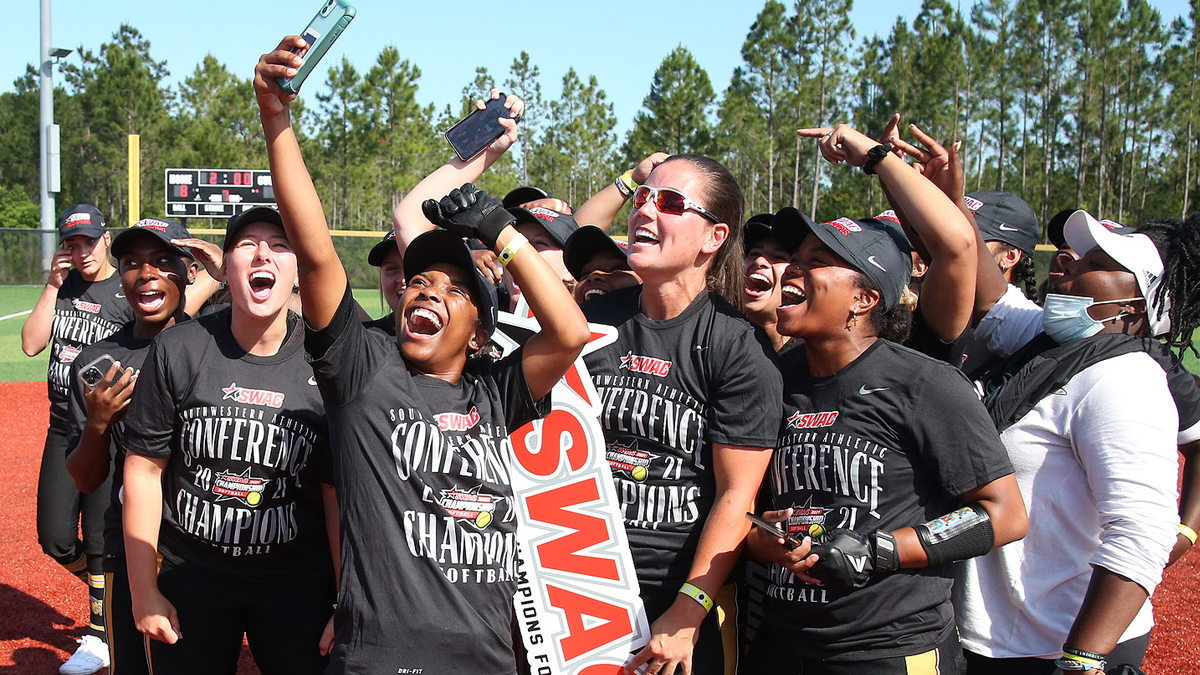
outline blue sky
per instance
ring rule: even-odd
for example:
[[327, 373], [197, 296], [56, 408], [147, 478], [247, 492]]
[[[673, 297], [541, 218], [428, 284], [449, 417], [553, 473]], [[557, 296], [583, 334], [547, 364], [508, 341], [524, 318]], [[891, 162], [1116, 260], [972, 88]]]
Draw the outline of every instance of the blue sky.
[[[391, 44], [422, 70], [418, 100], [443, 105], [457, 101], [463, 87], [473, 79], [475, 67], [484, 66], [501, 82], [515, 56], [525, 49], [540, 69], [544, 96], [557, 97], [566, 68], [573, 66], [582, 76], [595, 75], [613, 104], [622, 138], [648, 91], [653, 72], [664, 56], [679, 43], [688, 47], [707, 71], [718, 93], [724, 89], [734, 68], [741, 63], [740, 48], [762, 2], [758, 0], [645, 0], [632, 2], [584, 0], [569, 3], [546, 0], [526, 0], [521, 2], [353, 0], [358, 10], [356, 18], [304, 88], [311, 100], [315, 84], [324, 85], [324, 67], [344, 55], [361, 71], [370, 66], [382, 47]], [[135, 26], [150, 42], [153, 57], [167, 61], [172, 85], [189, 74], [208, 52], [239, 74], [249, 77], [260, 54], [274, 46], [282, 35], [299, 32], [319, 7], [320, 0], [302, 2], [277, 0], [186, 2], [167, 0], [52, 0], [52, 41], [56, 47], [97, 49], [124, 22]], [[37, 0], [11, 0], [7, 9], [9, 36], [0, 65], [0, 91], [11, 91], [13, 80], [39, 58], [39, 8]], [[857, 0], [852, 16], [858, 36], [888, 33], [897, 16], [911, 20], [919, 10], [920, 0]], [[1186, 12], [1187, 0], [1152, 0], [1166, 18]]]

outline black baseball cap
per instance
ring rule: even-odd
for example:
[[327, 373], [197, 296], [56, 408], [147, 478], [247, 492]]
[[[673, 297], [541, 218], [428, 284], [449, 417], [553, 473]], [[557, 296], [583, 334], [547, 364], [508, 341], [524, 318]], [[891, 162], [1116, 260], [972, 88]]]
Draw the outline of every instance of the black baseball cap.
[[542, 225], [561, 246], [565, 246], [567, 239], [580, 228], [573, 216], [548, 208], [540, 206], [535, 206], [528, 209], [519, 207], [508, 208], [509, 213], [516, 218], [515, 225], [530, 223]]
[[849, 218], [842, 218], [829, 222], [809, 225], [799, 218], [804, 216], [790, 206], [776, 213], [774, 226], [779, 227], [783, 220], [797, 233], [803, 233], [800, 240], [810, 232], [835, 253], [869, 278], [880, 288], [882, 295], [882, 304], [885, 311], [893, 308], [897, 305], [910, 278], [912, 269], [911, 250], [907, 241], [884, 223], [875, 219], [854, 220]]
[[798, 249], [804, 238], [816, 225], [812, 219], [806, 214], [793, 207], [785, 207], [775, 214], [772, 220], [771, 235], [778, 239], [786, 249], [794, 253]]
[[[1064, 229], [1066, 224], [1072, 215], [1076, 213], [1077, 209], [1064, 209], [1056, 214], [1049, 222], [1047, 226], [1047, 238], [1056, 248], [1061, 249], [1068, 246], [1067, 240]], [[1108, 219], [1101, 219], [1096, 222], [1115, 234], [1127, 235], [1136, 233], [1136, 228], [1126, 226]]]
[[283, 221], [279, 212], [271, 207], [260, 206], [242, 212], [231, 218], [227, 223], [226, 233], [223, 243], [223, 250], [227, 251], [236, 240], [237, 233], [248, 225], [258, 222], [267, 222], [284, 229]]
[[490, 334], [495, 328], [497, 322], [498, 302], [496, 286], [479, 271], [470, 249], [462, 238], [442, 229], [438, 229], [423, 233], [414, 239], [406, 249], [404, 257], [404, 271], [406, 283], [410, 283], [413, 276], [424, 271], [434, 264], [443, 263], [458, 267], [474, 275], [477, 284], [478, 308], [479, 316], [485, 330]]
[[191, 237], [189, 231], [181, 224], [176, 221], [164, 218], [144, 218], [133, 225], [119, 232], [113, 239], [111, 249], [113, 257], [120, 258], [135, 238], [149, 236], [153, 236], [160, 240], [168, 249], [182, 256], [195, 260], [194, 255], [189, 249], [172, 244], [171, 239], [186, 239]]
[[103, 235], [105, 231], [105, 217], [94, 207], [87, 204], [75, 204], [65, 209], [58, 218], [57, 227], [59, 234], [58, 244], [72, 236], [81, 235], [91, 238], [97, 238]]
[[760, 213], [751, 216], [745, 223], [743, 237], [744, 253], [748, 254], [749, 250], [760, 241], [765, 238], [772, 236], [771, 228], [774, 216], [774, 213]]
[[972, 211], [984, 241], [997, 241], [1013, 246], [1028, 255], [1032, 255], [1040, 235], [1038, 220], [1031, 206], [1026, 202], [1012, 193], [1004, 191], [977, 191], [965, 196], [966, 205]]
[[380, 242], [374, 245], [368, 255], [368, 262], [370, 266], [381, 267], [384, 260], [390, 251], [395, 250], [399, 250], [395, 242], [396, 238], [394, 229], [388, 231]]
[[509, 209], [520, 206], [523, 204], [537, 200], [552, 197], [549, 193], [542, 189], [534, 186], [525, 186], [516, 188], [508, 193], [502, 201], [504, 208]]
[[596, 226], [588, 225], [581, 227], [569, 236], [564, 247], [564, 263], [567, 269], [577, 281], [582, 281], [583, 277], [582, 271], [585, 265], [598, 253], [605, 250], [613, 251], [627, 259], [629, 245], [627, 241], [614, 240], [607, 232]]

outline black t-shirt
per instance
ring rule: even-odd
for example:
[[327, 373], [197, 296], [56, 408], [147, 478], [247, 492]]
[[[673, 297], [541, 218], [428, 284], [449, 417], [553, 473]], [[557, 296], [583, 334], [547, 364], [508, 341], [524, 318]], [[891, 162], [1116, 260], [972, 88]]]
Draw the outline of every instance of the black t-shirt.
[[472, 360], [456, 384], [409, 372], [391, 335], [364, 327], [353, 314], [348, 291], [329, 327], [308, 333], [307, 344], [327, 410], [342, 519], [342, 571], [336, 642], [329, 673], [511, 673], [516, 669], [512, 640], [512, 599], [516, 589], [516, 521], [510, 477], [508, 432], [549, 412], [549, 398], [533, 402], [524, 375], [520, 348], [502, 361]]
[[83, 348], [118, 331], [125, 323], [134, 319], [134, 314], [123, 293], [119, 275], [114, 273], [103, 281], [87, 282], [77, 270], [71, 269], [60, 288], [56, 302], [52, 328], [52, 343], [48, 369], [48, 389], [51, 423], [66, 426], [69, 421], [67, 415], [67, 403], [69, 395], [71, 366]]
[[390, 313], [380, 318], [363, 322], [363, 325], [367, 328], [381, 331], [395, 339], [396, 338], [395, 313]]
[[126, 416], [124, 434], [127, 452], [168, 460], [163, 482], [164, 518], [158, 546], [165, 560], [201, 574], [249, 579], [274, 580], [330, 573], [331, 564], [320, 483], [328, 478], [328, 450], [324, 412], [316, 383], [305, 363], [300, 317], [289, 315], [289, 332], [278, 352], [271, 356], [253, 356], [240, 347], [231, 333], [231, 310], [224, 310], [171, 327], [153, 339]]
[[[878, 340], [853, 362], [831, 377], [813, 378], [809, 372], [804, 348], [795, 350], [783, 361], [784, 402], [777, 449], [768, 472], [774, 509], [794, 508], [787, 531], [803, 535], [845, 527], [869, 535], [879, 529], [890, 531], [932, 520], [957, 508], [957, 496], [1012, 472], [1010, 461], [989, 416], [961, 371], [885, 340]], [[859, 660], [918, 654], [934, 647], [954, 626], [950, 597], [952, 574], [950, 565], [916, 570], [903, 569], [856, 589], [838, 589], [803, 584], [783, 568], [771, 564], [765, 621], [770, 622], [772, 634], [788, 637], [780, 647], [805, 656], [841, 660]]]
[[[67, 447], [69, 452], [78, 444], [87, 420], [87, 409], [85, 400], [86, 386], [77, 376], [84, 366], [105, 355], [110, 356], [121, 364], [122, 369], [133, 368], [136, 373], [140, 371], [148, 353], [152, 340], [137, 338], [133, 334], [135, 322], [131, 321], [115, 333], [83, 349], [72, 365], [70, 373], [70, 394], [67, 412], [70, 423]], [[124, 550], [121, 491], [123, 483], [123, 467], [126, 450], [124, 437], [125, 421], [123, 417], [109, 427], [111, 469], [110, 473], [111, 493], [110, 504], [104, 515], [104, 563], [106, 572], [124, 569]]]
[[717, 493], [712, 458], [712, 443], [769, 448], [774, 445], [782, 388], [772, 347], [765, 334], [715, 293], [703, 293], [677, 317], [663, 321], [652, 321], [639, 312], [640, 285], [593, 299], [582, 307], [589, 321], [615, 326], [619, 333], [616, 342], [584, 358], [600, 398], [607, 451], [639, 581], [646, 590], [676, 587], [687, 578], [702, 529]]

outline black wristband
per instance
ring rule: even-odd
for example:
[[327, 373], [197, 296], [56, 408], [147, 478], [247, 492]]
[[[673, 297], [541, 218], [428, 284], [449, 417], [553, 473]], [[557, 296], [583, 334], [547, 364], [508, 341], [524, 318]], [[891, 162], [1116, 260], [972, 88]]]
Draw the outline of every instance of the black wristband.
[[486, 213], [477, 228], [479, 238], [490, 250], [494, 250], [499, 236], [505, 227], [517, 219], [503, 207], [498, 206]]
[[897, 544], [894, 536], [889, 532], [882, 530], [877, 530], [874, 537], [875, 568], [877, 572], [890, 573], [899, 569], [900, 563]]
[[1106, 661], [1108, 655], [1070, 647], [1064, 644], [1063, 647], [1063, 653], [1067, 656], [1075, 656], [1098, 661]]
[[875, 171], [874, 167], [891, 153], [892, 149], [891, 145], [880, 144], [868, 150], [867, 159], [861, 167], [863, 172], [868, 175], [875, 175]]

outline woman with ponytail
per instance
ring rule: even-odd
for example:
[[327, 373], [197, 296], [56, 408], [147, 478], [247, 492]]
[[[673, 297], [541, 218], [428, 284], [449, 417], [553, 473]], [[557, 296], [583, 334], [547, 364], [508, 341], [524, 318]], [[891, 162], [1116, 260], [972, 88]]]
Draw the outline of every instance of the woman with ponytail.
[[593, 299], [582, 307], [590, 321], [616, 326], [618, 336], [615, 344], [584, 357], [602, 401], [601, 418], [611, 466], [647, 614], [651, 621], [651, 642], [626, 666], [631, 671], [648, 662], [646, 673], [725, 673], [726, 658], [714, 605], [736, 561], [749, 524], [743, 516], [752, 507], [768, 462], [780, 408], [781, 383], [769, 340], [736, 309], [741, 290], [743, 196], [727, 168], [707, 157], [677, 154], [660, 162], [632, 193], [634, 207], [629, 220], [629, 266], [645, 283]]
[[[790, 208], [775, 215], [777, 228], [791, 221], [802, 242], [783, 278], [777, 326], [779, 332], [805, 341], [783, 358], [784, 402], [774, 457], [768, 470], [770, 509], [762, 517], [779, 529], [756, 526], [747, 537], [751, 556], [770, 565], [763, 622], [750, 649], [748, 672], [800, 674], [955, 672], [963, 666], [950, 599], [953, 562], [985, 553], [1024, 535], [1028, 522], [1004, 448], [965, 376], [949, 365], [902, 347], [917, 299], [907, 287], [912, 266], [909, 244], [898, 231], [873, 219], [807, 224]], [[829, 161], [845, 162], [879, 176], [892, 199], [915, 221], [942, 219], [962, 227], [965, 217], [939, 190], [883, 145], [845, 126], [810, 130]]]

